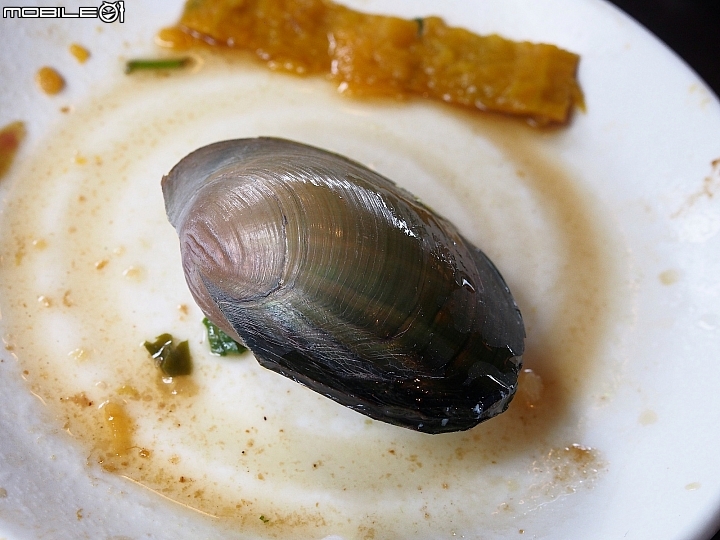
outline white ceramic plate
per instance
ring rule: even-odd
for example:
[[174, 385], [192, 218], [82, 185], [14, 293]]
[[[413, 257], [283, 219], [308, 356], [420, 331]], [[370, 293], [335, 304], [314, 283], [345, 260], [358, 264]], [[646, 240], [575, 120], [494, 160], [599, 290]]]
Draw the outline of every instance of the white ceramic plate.
[[[720, 371], [720, 161], [720, 105], [703, 83], [662, 44], [610, 5], [592, 0], [395, 1], [356, 1], [355, 8], [410, 17], [434, 14], [478, 32], [558, 44], [582, 55], [580, 77], [589, 109], [558, 133], [538, 133], [516, 122], [464, 114], [425, 101], [361, 103], [340, 98], [326, 82], [281, 76], [244, 62], [207, 61], [200, 68], [166, 77], [122, 74], [125, 59], [162, 54], [153, 44], [154, 33], [180, 16], [180, 2], [125, 4], [124, 23], [106, 24], [98, 20], [0, 19], [0, 125], [23, 119], [29, 134], [2, 186], [0, 296], [4, 349], [0, 355], [0, 535], [12, 539], [267, 538], [468, 538], [701, 539], [713, 533], [720, 504], [720, 470], [717, 466]], [[174, 232], [165, 220], [159, 180], [186, 152], [222, 138], [275, 134], [330, 148], [370, 165], [405, 186], [449, 218], [496, 261], [519, 302], [527, 323], [526, 375], [510, 411], [466, 433], [431, 437], [373, 422], [257, 366], [252, 357], [220, 360], [206, 353], [200, 315], [184, 286]], [[196, 368], [191, 382], [175, 394], [158, 380], [141, 342], [166, 331], [190, 340]], [[130, 419], [131, 451], [108, 460], [108, 442], [107, 401]], [[56, 66], [68, 82], [65, 92], [51, 98], [37, 91], [32, 76], [41, 65]], [[67, 51], [72, 41], [86, 46], [93, 56], [81, 65]]]

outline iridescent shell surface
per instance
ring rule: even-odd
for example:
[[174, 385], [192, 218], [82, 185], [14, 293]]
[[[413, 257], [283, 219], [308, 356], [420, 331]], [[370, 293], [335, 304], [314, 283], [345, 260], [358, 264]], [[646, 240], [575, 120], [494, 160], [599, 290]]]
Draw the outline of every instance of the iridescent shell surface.
[[492, 262], [457, 231], [455, 227], [391, 181], [357, 163], [333, 153], [283, 139], [261, 138], [219, 142], [199, 149], [181, 160], [162, 181], [167, 215], [178, 233], [186, 281], [197, 303], [212, 321], [251, 349], [262, 366], [282, 374], [350, 408], [378, 420], [429, 433], [465, 430], [504, 411], [515, 393], [525, 338], [523, 320], [507, 285]]

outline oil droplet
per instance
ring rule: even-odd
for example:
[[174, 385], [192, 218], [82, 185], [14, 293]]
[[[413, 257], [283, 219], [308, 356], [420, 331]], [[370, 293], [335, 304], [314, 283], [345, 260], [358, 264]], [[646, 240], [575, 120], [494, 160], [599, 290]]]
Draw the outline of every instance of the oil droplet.
[[109, 429], [109, 449], [110, 453], [118, 457], [125, 456], [132, 445], [131, 439], [132, 425], [131, 419], [121, 404], [109, 401], [102, 404], [101, 407], [106, 425]]
[[88, 49], [76, 43], [72, 43], [69, 47], [69, 52], [75, 57], [78, 62], [82, 64], [86, 62], [90, 58], [90, 53]]
[[140, 392], [134, 387], [130, 385], [123, 385], [117, 389], [116, 394], [123, 396], [130, 398], [128, 399], [136, 400], [140, 399]]
[[543, 390], [543, 382], [540, 376], [535, 373], [532, 369], [524, 369], [520, 374], [519, 378], [517, 395], [528, 408], [533, 408], [540, 401]]
[[65, 81], [58, 71], [53, 68], [44, 65], [36, 74], [35, 81], [39, 88], [45, 93], [49, 95], [54, 95], [62, 91], [65, 86]]
[[183, 50], [189, 48], [193, 42], [193, 38], [187, 33], [177, 28], [163, 28], [158, 32], [155, 38], [156, 44], [162, 47], [175, 49], [178, 50]]
[[141, 281], [144, 276], [144, 270], [140, 267], [135, 266], [131, 266], [123, 271], [122, 275], [126, 278], [133, 281]]
[[26, 132], [24, 122], [16, 121], [0, 129], [0, 178], [8, 171], [12, 163], [21, 142], [25, 136]]
[[68, 357], [69, 356], [75, 359], [76, 361], [81, 362], [87, 360], [88, 356], [88, 351], [82, 348], [76, 348], [68, 353]]
[[679, 280], [679, 272], [675, 270], [672, 269], [661, 272], [659, 275], [660, 282], [664, 285], [671, 285], [675, 283]]
[[47, 241], [44, 239], [40, 238], [32, 241], [32, 243], [33, 247], [39, 250], [43, 250], [48, 247], [47, 246]]

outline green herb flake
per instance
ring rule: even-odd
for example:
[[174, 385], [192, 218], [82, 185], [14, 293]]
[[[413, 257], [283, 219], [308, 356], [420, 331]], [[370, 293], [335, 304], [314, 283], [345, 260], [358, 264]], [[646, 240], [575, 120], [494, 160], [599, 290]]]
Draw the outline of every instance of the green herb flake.
[[416, 19], [412, 19], [417, 23], [418, 27], [417, 36], [422, 36], [424, 32], [424, 19], [422, 18], [414, 18]]
[[270, 521], [269, 518], [268, 518], [263, 515], [262, 515], [258, 518], [264, 523], [268, 523]]
[[131, 60], [126, 63], [125, 72], [126, 74], [130, 74], [136, 71], [145, 70], [156, 70], [179, 69], [188, 66], [192, 61], [190, 57], [183, 57], [181, 58], [153, 59], [139, 59]]
[[158, 336], [153, 342], [145, 341], [144, 346], [155, 361], [158, 368], [162, 371], [165, 376], [172, 377], [185, 375], [189, 375], [192, 371], [192, 359], [190, 353], [188, 341], [183, 341], [175, 345], [172, 335], [165, 333]]
[[204, 318], [202, 322], [206, 326], [208, 337], [208, 342], [210, 347], [211, 353], [221, 356], [244, 354], [248, 349], [234, 340], [208, 319]]

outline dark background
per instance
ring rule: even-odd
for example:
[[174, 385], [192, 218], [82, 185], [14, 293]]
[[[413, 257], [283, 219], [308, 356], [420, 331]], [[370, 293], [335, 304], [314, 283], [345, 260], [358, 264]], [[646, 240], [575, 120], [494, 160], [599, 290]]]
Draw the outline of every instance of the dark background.
[[[720, 96], [720, 0], [610, 0], [616, 5], [656, 35], [686, 61], [713, 90], [716, 96]], [[720, 540], [720, 531], [711, 539]], [[717, 515], [720, 520], [720, 507]], [[717, 137], [720, 141], [720, 132]]]
[[720, 95], [720, 0], [609, 0], [614, 4], [631, 16], [652, 32], [668, 45], [688, 63], [714, 91], [716, 96]]

